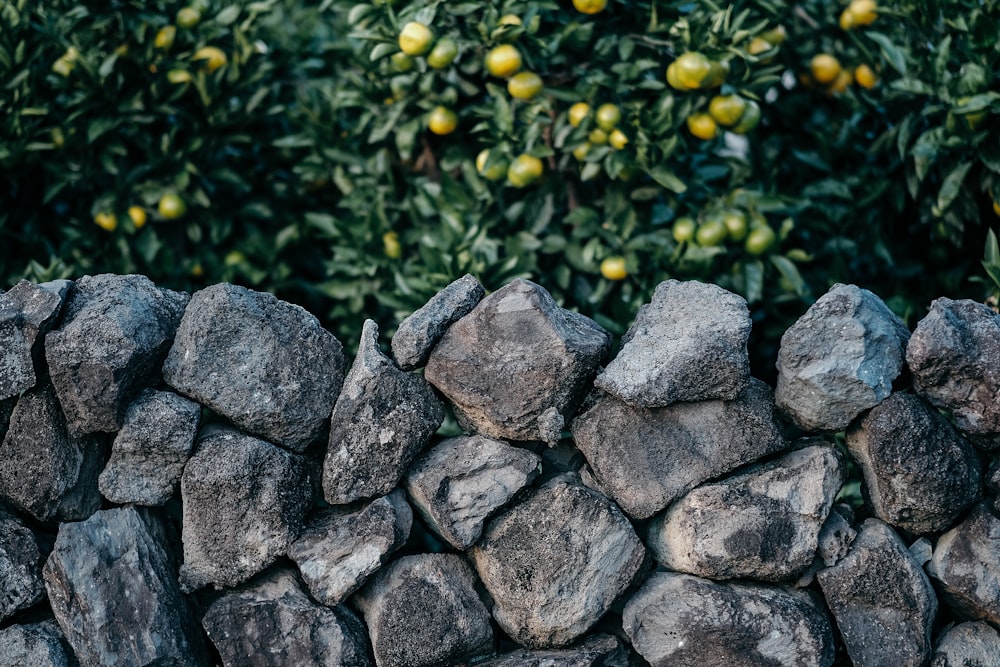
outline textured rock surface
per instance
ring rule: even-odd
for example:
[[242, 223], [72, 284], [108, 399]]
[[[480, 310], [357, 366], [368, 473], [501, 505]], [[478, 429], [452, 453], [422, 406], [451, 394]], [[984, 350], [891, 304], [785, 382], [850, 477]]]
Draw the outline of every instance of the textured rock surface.
[[316, 318], [300, 307], [277, 299], [272, 295], [224, 283], [195, 292], [186, 310], [163, 368], [164, 380], [181, 393], [213, 409], [247, 432], [295, 451], [301, 451], [320, 436], [325, 428], [344, 377], [345, 363], [342, 346], [334, 336], [322, 328]]
[[995, 625], [1000, 625], [1000, 520], [984, 502], [974, 508], [965, 520], [939, 538], [927, 567], [928, 573], [936, 580], [944, 602], [956, 611], [961, 618], [984, 619]]
[[42, 576], [42, 557], [35, 535], [16, 517], [0, 509], [0, 622], [5, 621], [15, 613], [41, 601], [45, 594]]
[[418, 459], [411, 468], [406, 477], [406, 489], [415, 507], [433, 529], [450, 544], [460, 550], [467, 550], [480, 536], [488, 516], [505, 504], [520, 490], [536, 478], [539, 472], [540, 457], [533, 453], [483, 436], [462, 436], [442, 441]]
[[431, 354], [425, 371], [427, 379], [451, 401], [460, 425], [467, 431], [497, 438], [519, 441], [538, 440], [553, 444], [561, 437], [562, 429], [574, 411], [577, 399], [585, 390], [611, 346], [611, 335], [590, 319], [558, 307], [548, 292], [534, 283], [518, 279], [483, 299], [474, 310], [450, 326]]
[[100, 511], [85, 521], [61, 524], [55, 546], [44, 568], [45, 583], [56, 619], [76, 655], [84, 665], [107, 666], [170, 664], [195, 666], [205, 664], [201, 633], [177, 585], [175, 561], [166, 546], [171, 543], [163, 527], [149, 510], [130, 507]]
[[857, 531], [852, 527], [853, 513], [848, 505], [839, 504], [834, 506], [820, 532], [817, 555], [825, 566], [829, 567], [834, 565], [847, 555], [853, 542], [857, 535]]
[[0, 667], [77, 667], [78, 663], [71, 650], [65, 643], [58, 625], [53, 620], [44, 622], [22, 625], [14, 625], [0, 630]]
[[918, 397], [907, 394], [893, 394], [875, 407], [847, 433], [847, 447], [862, 469], [868, 498], [876, 516], [897, 528], [917, 534], [945, 531], [979, 497], [982, 474], [978, 456], [972, 444], [958, 434], [948, 421]]
[[572, 425], [573, 438], [589, 464], [598, 487], [615, 501], [632, 517], [643, 519], [656, 514], [677, 498], [704, 481], [726, 473], [787, 447], [775, 418], [771, 390], [762, 382], [753, 379], [747, 389], [735, 401], [709, 401], [676, 404], [663, 408], [651, 409], [635, 408], [608, 394], [596, 391]]
[[475, 590], [475, 577], [467, 562], [459, 556], [452, 554], [421, 554], [401, 558], [380, 571], [355, 599], [367, 625], [376, 661], [379, 667], [420, 667], [436, 665], [457, 665], [473, 658], [489, 655], [493, 646], [493, 634], [489, 613]]
[[365, 320], [358, 353], [348, 373], [332, 414], [328, 449], [323, 468], [322, 481], [325, 499], [332, 504], [346, 504], [387, 494], [399, 483], [407, 468], [426, 445], [444, 419], [444, 407], [427, 382], [419, 375], [401, 371], [378, 347], [378, 326], [371, 320]]
[[851, 285], [836, 284], [782, 335], [777, 361], [778, 377], [775, 397], [776, 405], [801, 428], [808, 431], [836, 431], [844, 429], [861, 412], [874, 406], [890, 394], [893, 381], [902, 370], [909, 331], [903, 322], [872, 292]]
[[160, 365], [169, 348], [189, 298], [187, 294], [158, 288], [145, 276], [100, 274], [96, 276], [85, 276], [78, 280], [66, 304], [62, 325], [45, 337], [45, 354], [52, 380], [71, 433], [115, 432], [121, 427], [126, 407], [141, 390], [158, 382]]
[[830, 667], [834, 662], [834, 639], [829, 621], [807, 595], [759, 585], [713, 582], [685, 574], [658, 572], [650, 577], [624, 607], [623, 626], [636, 651], [654, 667], [751, 667], [777, 665], [792, 667]]
[[53, 326], [62, 308], [64, 300], [72, 286], [72, 282], [63, 280], [50, 283], [35, 284], [22, 280], [7, 292], [0, 294], [0, 400], [15, 396], [34, 386], [37, 380], [36, 366], [42, 355], [43, 347], [39, 338]]
[[630, 664], [627, 651], [616, 637], [609, 635], [594, 635], [580, 642], [578, 646], [566, 649], [530, 650], [524, 649], [507, 653], [486, 661], [476, 663], [476, 667], [626, 667]]
[[264, 575], [250, 584], [224, 594], [210, 605], [201, 622], [220, 655], [224, 667], [325, 667], [333, 665], [340, 667], [367, 667], [372, 664], [364, 628], [360, 620], [346, 607], [329, 608], [316, 604], [306, 595], [291, 569], [278, 569]]
[[206, 429], [199, 438], [196, 451], [185, 467], [181, 480], [184, 561], [180, 571], [181, 586], [186, 590], [192, 590], [210, 583], [223, 586], [234, 586], [245, 581], [283, 555], [301, 530], [305, 515], [311, 504], [312, 485], [304, 459], [258, 439], [230, 429]]
[[610, 609], [613, 602], [631, 585], [643, 566], [646, 551], [627, 519], [616, 506], [595, 491], [585, 488], [569, 476], [555, 478], [505, 510], [488, 525], [480, 542], [469, 552], [481, 579], [494, 599], [494, 618], [515, 641], [529, 648], [565, 647], [579, 637]]
[[450, 325], [470, 312], [484, 298], [485, 290], [477, 279], [469, 273], [448, 285], [418, 309], [400, 323], [391, 341], [393, 355], [398, 365], [404, 370], [413, 370], [426, 364], [432, 350]]
[[200, 418], [201, 409], [199, 405], [170, 392], [145, 390], [127, 409], [122, 429], [117, 433], [113, 442], [111, 457], [99, 477], [99, 488], [103, 496], [112, 502], [120, 504], [131, 503], [153, 506], [165, 504], [173, 495], [192, 450]]
[[994, 667], [1000, 664], [1000, 633], [986, 622], [964, 622], [946, 628], [939, 636], [930, 667]]
[[329, 508], [322, 511], [305, 526], [299, 538], [291, 544], [287, 554], [296, 562], [313, 598], [326, 605], [335, 606], [363, 585], [367, 579], [387, 561], [391, 553], [401, 547], [407, 541], [412, 524], [412, 512], [401, 489], [386, 496], [375, 500], [359, 509]]
[[744, 299], [715, 285], [692, 281], [668, 280], [658, 285], [649, 304], [642, 306], [634, 323], [623, 338], [621, 350], [594, 383], [597, 387], [635, 406], [651, 408], [666, 406], [678, 401], [733, 400], [747, 387], [750, 377], [747, 343], [751, 328], [749, 310]]
[[817, 577], [829, 607], [833, 613], [848, 653], [855, 664], [900, 667], [925, 665], [931, 654], [931, 633], [938, 606], [933, 588], [922, 568], [914, 560], [897, 534], [886, 524], [876, 519], [868, 519], [862, 525], [849, 554], [836, 565], [820, 572]]

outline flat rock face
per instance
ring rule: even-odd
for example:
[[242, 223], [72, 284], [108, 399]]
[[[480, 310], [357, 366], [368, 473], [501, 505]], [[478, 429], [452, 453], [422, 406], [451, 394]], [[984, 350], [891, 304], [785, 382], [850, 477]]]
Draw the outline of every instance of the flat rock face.
[[615, 505], [602, 495], [581, 485], [569, 476], [555, 478], [505, 510], [488, 525], [480, 542], [469, 552], [481, 579], [495, 601], [494, 619], [518, 643], [529, 648], [550, 648], [566, 646], [582, 635], [606, 613], [614, 602], [633, 582], [643, 566], [646, 551], [627, 519]]
[[413, 370], [425, 365], [433, 348], [450, 325], [470, 312], [484, 298], [485, 290], [477, 279], [470, 274], [466, 274], [440, 291], [423, 306], [415, 311], [400, 323], [391, 342], [393, 356], [402, 370]]
[[584, 392], [611, 346], [611, 335], [590, 319], [558, 307], [547, 291], [531, 282], [518, 279], [485, 298], [468, 314], [449, 327], [431, 354], [425, 372], [426, 378], [451, 401], [459, 424], [467, 431], [495, 438], [519, 441], [539, 440], [552, 444], [558, 441], [580, 395]]
[[836, 431], [844, 429], [860, 413], [876, 405], [890, 394], [893, 381], [902, 370], [909, 332], [904, 323], [873, 293], [852, 285], [834, 284], [782, 337], [777, 360], [778, 377], [775, 398], [778, 407], [805, 431]]
[[931, 667], [988, 667], [1000, 665], [1000, 633], [986, 622], [964, 622], [946, 628], [939, 637], [931, 663]]
[[649, 304], [642, 306], [633, 325], [624, 336], [621, 350], [594, 383], [597, 387], [634, 406], [648, 408], [663, 407], [679, 401], [734, 400], [748, 386], [750, 378], [747, 344], [751, 328], [750, 314], [745, 299], [715, 285], [692, 281], [668, 280], [658, 285]]
[[211, 583], [220, 586], [235, 586], [245, 581], [272, 563], [278, 556], [285, 555], [291, 542], [298, 536], [311, 503], [312, 485], [305, 460], [266, 442], [231, 429], [206, 430], [200, 437], [195, 454], [186, 465], [181, 480], [184, 562], [180, 570], [180, 583], [186, 592]]
[[42, 557], [35, 535], [16, 517], [0, 509], [0, 622], [5, 621], [19, 611], [25, 609], [42, 600], [45, 593], [42, 577]]
[[444, 440], [423, 455], [410, 469], [406, 478], [406, 489], [416, 508], [435, 532], [457, 549], [464, 551], [479, 539], [488, 516], [505, 504], [518, 492], [538, 476], [541, 459], [535, 454], [483, 436], [461, 436]]
[[817, 577], [828, 605], [834, 616], [849, 655], [856, 665], [880, 665], [902, 667], [925, 665], [931, 656], [931, 633], [938, 607], [934, 591], [920, 564], [915, 561], [900, 538], [888, 525], [877, 519], [868, 519], [862, 525], [849, 554], [834, 566], [819, 572]]
[[965, 520], [939, 538], [927, 567], [927, 571], [936, 581], [942, 593], [942, 598], [960, 617], [985, 620], [995, 625], [1000, 625], [1000, 520], [984, 502], [974, 507]]
[[315, 604], [303, 591], [292, 570], [281, 568], [268, 573], [252, 583], [226, 593], [211, 604], [206, 611], [202, 623], [210, 639], [220, 654], [224, 667], [268, 667], [282, 665], [301, 667], [369, 667], [372, 663], [364, 628], [360, 620], [346, 607], [331, 608]]
[[288, 554], [296, 563], [312, 596], [324, 605], [335, 606], [361, 587], [388, 559], [391, 553], [403, 546], [409, 536], [412, 523], [412, 512], [401, 489], [371, 502], [360, 509], [330, 508], [324, 510], [307, 523], [300, 536], [289, 547]]
[[532, 650], [524, 649], [507, 653], [486, 661], [476, 663], [476, 667], [626, 667], [630, 664], [627, 653], [618, 639], [610, 635], [595, 635], [582, 640], [578, 646], [566, 649]]
[[75, 435], [97, 432], [115, 432], [121, 427], [126, 407], [142, 389], [158, 382], [160, 366], [169, 348], [189, 298], [186, 294], [157, 287], [145, 276], [100, 274], [96, 276], [85, 276], [78, 280], [66, 304], [62, 325], [45, 337], [45, 353], [51, 377], [71, 433]]
[[76, 655], [84, 665], [110, 666], [169, 664], [197, 666], [206, 664], [201, 635], [177, 583], [177, 566], [168, 549], [170, 542], [162, 525], [149, 510], [129, 507], [98, 512], [85, 521], [61, 524], [53, 551], [44, 568], [45, 583], [56, 619]]
[[77, 667], [78, 663], [69, 647], [65, 643], [62, 634], [57, 624], [51, 620], [45, 622], [23, 625], [13, 625], [0, 630], [0, 667]]
[[380, 571], [355, 599], [367, 625], [377, 665], [381, 667], [427, 667], [439, 665], [456, 665], [491, 654], [494, 639], [489, 613], [475, 590], [475, 576], [465, 559], [453, 554], [421, 554], [401, 558]]
[[163, 368], [164, 380], [181, 393], [214, 410], [247, 432], [298, 452], [317, 439], [324, 430], [343, 380], [346, 367], [342, 346], [334, 336], [322, 328], [316, 318], [300, 307], [277, 299], [272, 295], [224, 283], [195, 292], [186, 310]]
[[572, 424], [572, 434], [577, 446], [585, 456], [597, 486], [634, 518], [645, 519], [664, 509], [674, 500], [704, 481], [724, 474], [787, 447], [775, 418], [771, 390], [762, 382], [752, 379], [748, 387], [736, 400], [681, 403], [658, 409], [635, 408], [608, 394], [595, 391], [585, 408]]
[[897, 528], [916, 534], [937, 533], [946, 529], [979, 498], [982, 474], [978, 456], [972, 444], [960, 435], [945, 418], [918, 397], [907, 394], [894, 394], [875, 407], [847, 433], [847, 447], [861, 467], [869, 500], [876, 516]]
[[59, 281], [51, 283], [35, 284], [22, 280], [7, 292], [0, 294], [0, 400], [16, 396], [35, 385], [37, 379], [36, 362], [40, 360], [42, 348], [39, 337], [51, 329], [60, 313], [64, 300], [73, 283], [69, 281]]
[[377, 325], [371, 319], [364, 323], [358, 354], [347, 376], [331, 417], [329, 445], [323, 468], [323, 489], [326, 500], [334, 506], [385, 495], [395, 488], [414, 459], [425, 446], [444, 419], [444, 407], [428, 383], [419, 375], [403, 372], [379, 350]]
[[829, 621], [808, 595], [760, 585], [718, 583], [679, 573], [655, 572], [626, 604], [623, 613], [623, 627], [635, 650], [654, 667], [705, 667], [709, 666], [748, 667], [779, 665], [786, 667], [831, 667], [834, 662], [834, 637]]
[[748, 472], [696, 488], [670, 506], [666, 513], [651, 522], [647, 543], [660, 563], [672, 570], [714, 579], [745, 578], [773, 582], [793, 580], [808, 568], [816, 555], [820, 533], [844, 478], [843, 465], [835, 449], [828, 445], [815, 445], [793, 452]]

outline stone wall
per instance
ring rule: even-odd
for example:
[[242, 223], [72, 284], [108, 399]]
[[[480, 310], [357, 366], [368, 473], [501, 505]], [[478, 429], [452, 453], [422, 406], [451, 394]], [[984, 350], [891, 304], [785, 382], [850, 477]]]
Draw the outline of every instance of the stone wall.
[[[38, 285], [21, 282], [0, 298], [0, 667], [87, 665], [115, 666], [515, 666], [1000, 665], [1000, 525], [995, 458], [1000, 430], [1000, 318], [982, 304], [938, 298], [912, 333], [874, 294], [850, 285], [834, 285], [781, 338], [776, 389], [750, 377], [747, 345], [752, 323], [744, 300], [713, 285], [664, 281], [619, 344], [592, 320], [560, 308], [539, 285], [518, 280], [488, 296], [470, 275], [452, 284], [399, 326], [387, 355], [374, 322], [366, 321], [354, 361], [311, 314], [268, 295], [223, 283], [189, 295], [159, 288], [145, 277], [102, 275]], [[844, 481], [860, 478], [862, 495]]]

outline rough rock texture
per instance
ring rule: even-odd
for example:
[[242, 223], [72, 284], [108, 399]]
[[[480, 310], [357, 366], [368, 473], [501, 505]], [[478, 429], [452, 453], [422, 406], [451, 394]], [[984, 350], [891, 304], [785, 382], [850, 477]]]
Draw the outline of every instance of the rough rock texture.
[[186, 294], [157, 287], [145, 276], [100, 274], [96, 276], [85, 276], [76, 282], [68, 301], [60, 328], [46, 335], [45, 354], [51, 376], [70, 431], [74, 435], [98, 432], [115, 432], [121, 427], [126, 407], [141, 389], [158, 382], [160, 365], [171, 343], [189, 298]]
[[7, 292], [0, 294], [0, 400], [15, 396], [34, 386], [37, 380], [36, 366], [41, 359], [43, 347], [39, 339], [54, 325], [73, 282], [63, 280], [50, 283], [35, 284], [22, 280]]
[[875, 407], [847, 433], [847, 447], [862, 469], [867, 495], [875, 515], [896, 528], [918, 534], [944, 531], [979, 497], [982, 473], [976, 449], [953, 428], [947, 420], [918, 397], [907, 394], [893, 394]]
[[584, 640], [577, 646], [565, 649], [535, 650], [535, 651], [524, 649], [511, 652], [486, 661], [476, 663], [476, 667], [627, 667], [630, 663], [628, 659], [627, 651], [616, 637], [609, 635], [594, 635]]
[[452, 402], [459, 424], [467, 431], [497, 438], [519, 441], [539, 440], [552, 444], [558, 441], [579, 397], [585, 390], [611, 346], [611, 335], [589, 318], [558, 307], [548, 292], [534, 283], [518, 279], [483, 299], [474, 310], [450, 326], [431, 354], [425, 371], [427, 379]]
[[413, 370], [426, 364], [432, 350], [449, 326], [470, 312], [484, 298], [485, 290], [477, 279], [469, 273], [448, 285], [418, 309], [400, 323], [391, 341], [393, 355], [398, 365], [404, 370]]
[[168, 549], [171, 542], [161, 524], [149, 510], [128, 507], [98, 512], [85, 521], [61, 524], [53, 551], [44, 568], [45, 583], [56, 619], [76, 655], [84, 665], [123, 667], [135, 665], [202, 665], [206, 663], [201, 634], [177, 583], [175, 561]]
[[210, 639], [220, 654], [224, 667], [328, 667], [369, 667], [372, 663], [363, 624], [347, 607], [330, 608], [313, 603], [302, 589], [292, 570], [283, 568], [271, 571], [252, 583], [226, 593], [211, 604], [206, 611], [202, 623]]
[[763, 665], [789, 667], [830, 667], [834, 661], [834, 637], [828, 620], [808, 595], [760, 585], [713, 582], [685, 574], [658, 572], [651, 576], [623, 608], [623, 627], [635, 650], [654, 667], [757, 667]]
[[930, 667], [995, 667], [1000, 664], [1000, 633], [986, 622], [964, 622], [946, 628], [939, 636]]
[[342, 346], [334, 336], [322, 328], [317, 319], [300, 307], [277, 299], [273, 295], [223, 283], [195, 292], [186, 310], [163, 368], [164, 380], [181, 393], [211, 408], [251, 434], [299, 452], [319, 437], [325, 428], [344, 377], [345, 362]]
[[918, 667], [927, 663], [931, 653], [931, 633], [938, 605], [932, 586], [923, 570], [891, 527], [877, 519], [868, 519], [862, 525], [849, 554], [836, 565], [820, 572], [817, 577], [829, 607], [833, 613], [848, 653], [855, 664], [890, 667]]
[[428, 383], [420, 375], [403, 372], [379, 349], [377, 324], [371, 320], [365, 320], [358, 353], [345, 381], [332, 413], [328, 449], [323, 468], [322, 480], [325, 499], [333, 505], [346, 504], [387, 494], [398, 484], [408, 467], [425, 446], [444, 419], [444, 407]]
[[676, 404], [658, 409], [635, 408], [604, 392], [595, 392], [572, 425], [572, 437], [588, 461], [596, 485], [614, 500], [632, 517], [644, 519], [656, 514], [680, 496], [701, 483], [785, 448], [786, 443], [775, 420], [771, 390], [763, 382], [752, 380], [747, 389], [735, 401], [709, 401]]
[[615, 505], [593, 490], [584, 487], [567, 475], [553, 479], [504, 511], [488, 525], [480, 542], [469, 551], [481, 579], [494, 599], [494, 618], [515, 641], [529, 648], [565, 647], [587, 631], [634, 581], [645, 561], [645, 550], [627, 519]]
[[415, 507], [431, 528], [458, 550], [467, 550], [480, 536], [488, 516], [505, 504], [518, 492], [538, 476], [541, 458], [535, 454], [483, 436], [462, 436], [445, 440], [436, 445], [415, 462], [406, 476], [406, 489]]
[[403, 546], [409, 536], [412, 523], [412, 511], [406, 501], [402, 490], [397, 490], [386, 496], [375, 500], [359, 509], [329, 508], [322, 511], [305, 526], [299, 538], [291, 544], [287, 553], [296, 563], [310, 592], [315, 599], [328, 606], [335, 606], [361, 587], [369, 577], [387, 561], [391, 553]]
[[995, 399], [1000, 392], [1000, 318], [985, 305], [969, 300], [955, 300], [940, 298], [932, 302], [929, 312], [917, 325], [906, 351], [906, 359], [911, 371], [915, 391], [934, 405], [951, 412], [957, 426], [971, 435], [1000, 433], [1000, 403]]
[[145, 390], [127, 409], [122, 429], [115, 435], [111, 457], [99, 477], [99, 488], [103, 496], [112, 502], [120, 504], [131, 503], [152, 506], [162, 505], [172, 497], [193, 447], [201, 412], [199, 405], [170, 392]]
[[0, 667], [77, 667], [78, 663], [71, 650], [65, 643], [61, 632], [57, 624], [52, 620], [38, 623], [22, 625], [14, 625], [0, 630]]
[[35, 535], [16, 517], [0, 509], [0, 622], [5, 621], [15, 613], [41, 601], [45, 594], [42, 576], [42, 557]]
[[715, 483], [698, 487], [670, 506], [666, 513], [651, 522], [647, 544], [662, 564], [672, 570], [714, 579], [745, 578], [773, 582], [793, 580], [810, 566], [817, 552], [820, 531], [829, 514], [844, 477], [843, 465], [835, 449], [828, 445], [814, 445], [785, 455], [765, 465]]
[[493, 634], [489, 613], [475, 590], [475, 577], [467, 562], [459, 556], [452, 554], [420, 554], [401, 558], [380, 571], [355, 599], [367, 625], [377, 665], [381, 667], [418, 667], [442, 665], [457, 665], [470, 659], [489, 655], [493, 647]]
[[848, 554], [851, 546], [858, 533], [852, 526], [853, 512], [848, 505], [839, 504], [834, 506], [820, 532], [817, 554], [826, 567], [833, 566]]
[[984, 619], [995, 625], [1000, 625], [1000, 520], [984, 502], [974, 508], [965, 520], [939, 538], [926, 571], [937, 581], [943, 600], [963, 618]]
[[183, 511], [182, 535], [184, 559], [180, 572], [181, 585], [187, 592], [210, 583], [223, 586], [234, 586], [245, 581], [283, 555], [302, 528], [304, 517], [311, 504], [312, 485], [305, 460], [262, 440], [228, 429], [206, 429], [199, 438], [196, 451], [185, 467], [181, 480]]
[[595, 382], [596, 386], [632, 405], [649, 408], [666, 406], [678, 401], [733, 400], [747, 387], [750, 377], [747, 343], [751, 328], [750, 314], [745, 299], [713, 284], [668, 280], [657, 285], [650, 303], [641, 307], [634, 323], [623, 338], [621, 350]]
[[778, 377], [775, 398], [777, 406], [805, 431], [836, 431], [844, 429], [861, 412], [876, 405], [890, 394], [893, 381], [902, 370], [909, 331], [903, 322], [872, 292], [850, 285], [836, 284], [783, 334], [777, 360]]

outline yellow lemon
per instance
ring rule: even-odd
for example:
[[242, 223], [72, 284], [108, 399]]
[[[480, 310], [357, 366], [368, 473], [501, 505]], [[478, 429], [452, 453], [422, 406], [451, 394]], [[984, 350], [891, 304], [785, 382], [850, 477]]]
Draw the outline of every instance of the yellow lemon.
[[509, 44], [504, 44], [495, 47], [486, 54], [485, 61], [485, 65], [487, 70], [491, 75], [502, 78], [506, 78], [512, 76], [520, 70], [523, 64], [523, 60], [521, 55], [517, 48]]
[[433, 133], [439, 135], [446, 135], [452, 133], [457, 127], [459, 121], [455, 112], [443, 106], [436, 106], [430, 113], [428, 117], [428, 129]]

